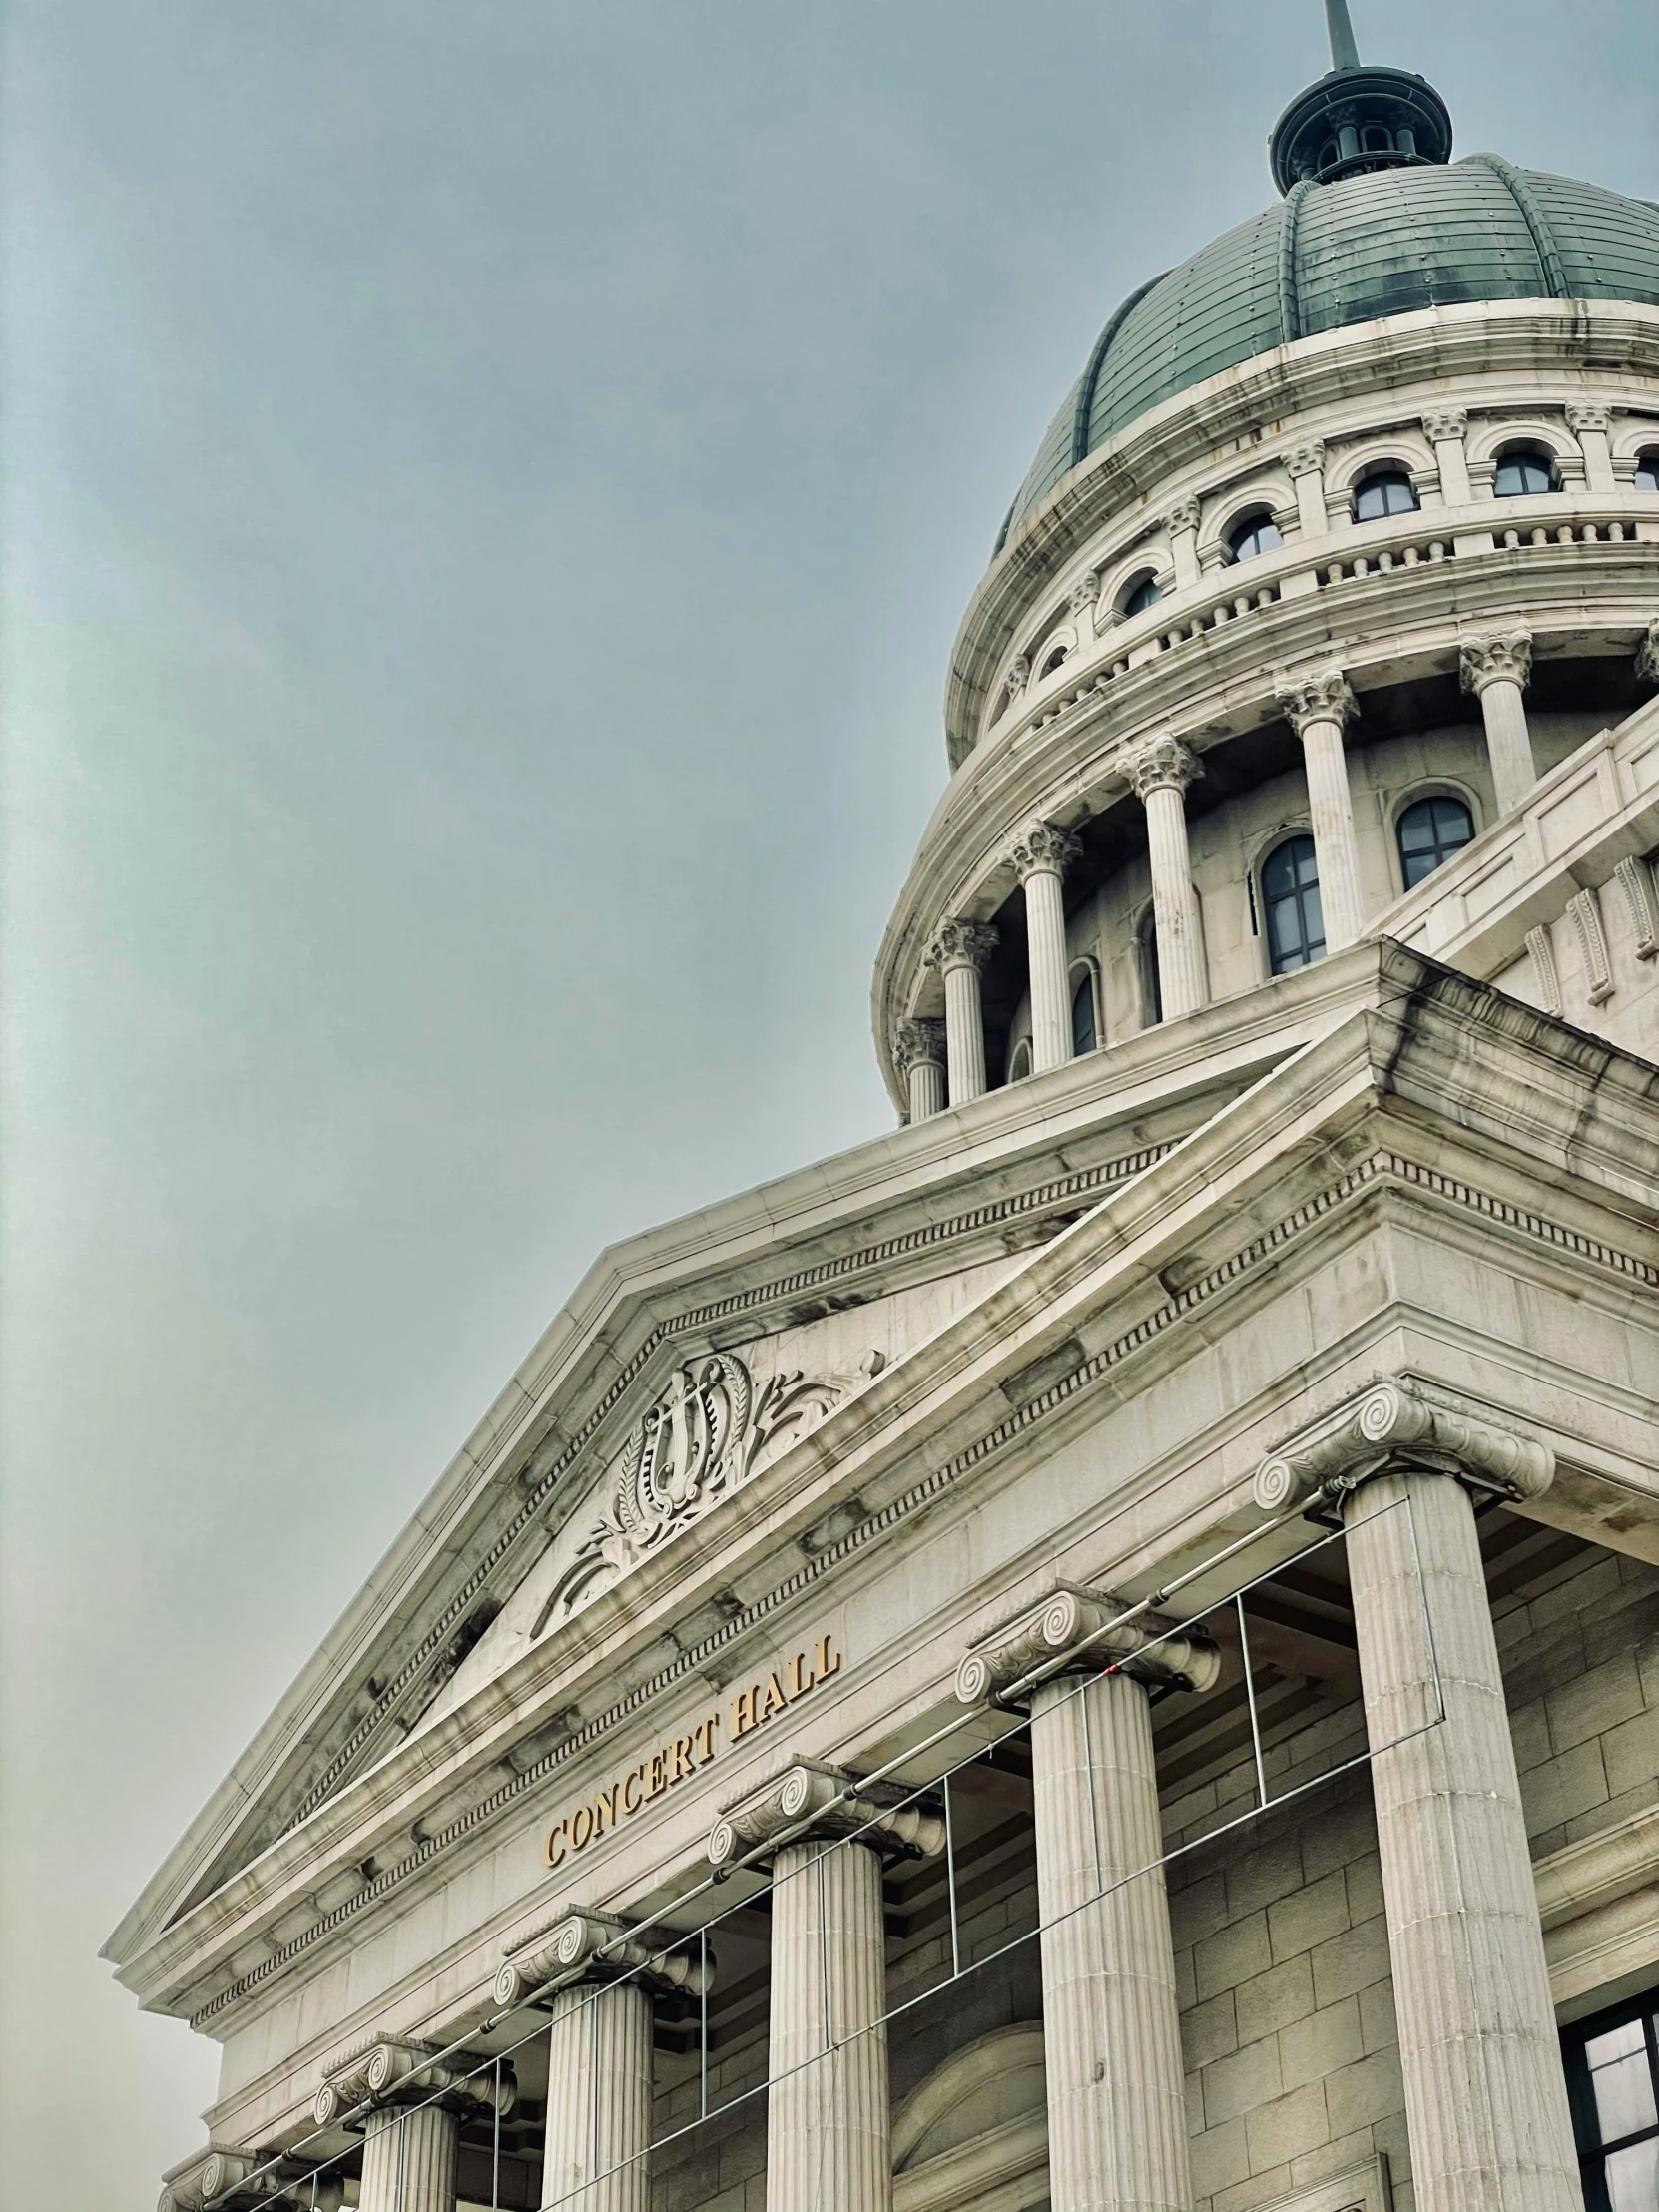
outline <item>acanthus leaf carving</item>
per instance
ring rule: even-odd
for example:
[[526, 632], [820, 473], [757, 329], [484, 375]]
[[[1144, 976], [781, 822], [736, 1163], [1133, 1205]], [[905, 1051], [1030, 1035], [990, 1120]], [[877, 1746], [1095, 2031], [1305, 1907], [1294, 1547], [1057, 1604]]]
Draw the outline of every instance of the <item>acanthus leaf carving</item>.
[[625, 1448], [604, 1509], [582, 1539], [537, 1622], [534, 1634], [565, 1618], [675, 1537], [750, 1479], [761, 1453], [784, 1437], [804, 1435], [830, 1411], [841, 1394], [840, 1385], [793, 1371], [776, 1374], [757, 1385], [744, 1362], [732, 1353], [715, 1353], [682, 1366], [644, 1415]]

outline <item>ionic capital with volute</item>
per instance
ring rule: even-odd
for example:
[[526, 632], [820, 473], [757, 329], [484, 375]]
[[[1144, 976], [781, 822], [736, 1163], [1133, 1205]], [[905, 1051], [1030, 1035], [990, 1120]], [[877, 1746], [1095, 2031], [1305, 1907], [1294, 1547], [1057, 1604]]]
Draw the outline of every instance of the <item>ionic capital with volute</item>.
[[1144, 801], [1151, 793], [1161, 789], [1171, 789], [1182, 794], [1205, 773], [1198, 757], [1185, 742], [1165, 733], [1140, 746], [1123, 761], [1122, 768], [1137, 796]]
[[379, 2108], [393, 2105], [435, 2103], [460, 2112], [476, 2108], [511, 2111], [517, 2088], [512, 2068], [480, 2055], [457, 2051], [441, 2053], [430, 2044], [377, 2035], [343, 2053], [328, 2066], [312, 2106], [317, 2127], [325, 2127], [362, 2104]]
[[1285, 455], [1285, 463], [1291, 478], [1323, 471], [1327, 450], [1324, 440], [1315, 438], [1303, 441], [1290, 448]]
[[1022, 830], [1008, 850], [1008, 857], [1020, 882], [1024, 883], [1031, 874], [1044, 871], [1063, 877], [1066, 867], [1082, 855], [1082, 845], [1076, 834], [1069, 830], [1045, 821], [1037, 821]]
[[1340, 728], [1356, 718], [1360, 709], [1342, 668], [1334, 665], [1306, 672], [1277, 672], [1274, 679], [1278, 704], [1299, 737], [1312, 723], [1334, 723]]
[[575, 1909], [511, 1945], [494, 1984], [495, 2004], [507, 2009], [583, 1981], [602, 1983], [623, 1979], [634, 1980], [653, 1994], [701, 1993], [705, 1984], [703, 1958], [684, 1951], [664, 1952], [641, 1942], [628, 1923], [603, 1915]]
[[962, 917], [950, 917], [940, 924], [926, 958], [926, 965], [943, 971], [953, 967], [966, 967], [981, 974], [998, 943], [998, 932], [993, 924]]
[[1141, 1612], [1112, 1594], [1060, 1583], [1040, 1600], [974, 1643], [958, 1668], [954, 1692], [961, 1703], [973, 1705], [1004, 1699], [1038, 1673], [1045, 1679], [1062, 1672], [1101, 1673], [1106, 1667], [1149, 1683], [1177, 1685], [1201, 1691], [1214, 1686], [1221, 1662], [1216, 1646], [1201, 1633], [1157, 1614]]
[[1447, 407], [1425, 413], [1421, 419], [1425, 435], [1432, 444], [1462, 440], [1466, 435], [1468, 423], [1468, 410], [1462, 407]]
[[1576, 434], [1587, 432], [1608, 433], [1611, 422], [1611, 411], [1607, 406], [1586, 401], [1568, 401], [1564, 409], [1565, 419], [1570, 429]]
[[815, 1760], [797, 1759], [725, 1807], [708, 1841], [707, 1855], [715, 1869], [725, 1869], [753, 1852], [765, 1857], [788, 1844], [852, 1838], [884, 1857], [934, 1857], [945, 1848], [944, 1823], [905, 1792], [886, 1785], [862, 1785], [856, 1776]]
[[1195, 496], [1190, 496], [1172, 503], [1164, 517], [1165, 526], [1172, 535], [1187, 532], [1196, 533], [1200, 524], [1202, 513], [1202, 502]]
[[1533, 641], [1530, 632], [1521, 626], [1511, 630], [1463, 637], [1459, 645], [1461, 685], [1464, 691], [1479, 696], [1491, 683], [1508, 682], [1523, 690], [1530, 679]]
[[1260, 1463], [1254, 1481], [1255, 1503], [1266, 1512], [1281, 1512], [1323, 1490], [1346, 1495], [1380, 1474], [1400, 1471], [1449, 1476], [1522, 1499], [1536, 1498], [1549, 1488], [1554, 1472], [1553, 1452], [1542, 1441], [1432, 1399], [1409, 1378], [1379, 1379], [1285, 1442]]
[[900, 1022], [894, 1034], [893, 1057], [900, 1072], [906, 1076], [918, 1065], [944, 1066], [946, 1058], [945, 1024], [938, 1019], [923, 1017]]
[[211, 2205], [218, 2212], [251, 2212], [274, 2201], [308, 2207], [314, 2200], [321, 2212], [340, 2212], [344, 2197], [344, 2177], [312, 2174], [299, 2160], [262, 2156], [240, 2148], [210, 2145], [165, 2173], [157, 2212], [202, 2212]]

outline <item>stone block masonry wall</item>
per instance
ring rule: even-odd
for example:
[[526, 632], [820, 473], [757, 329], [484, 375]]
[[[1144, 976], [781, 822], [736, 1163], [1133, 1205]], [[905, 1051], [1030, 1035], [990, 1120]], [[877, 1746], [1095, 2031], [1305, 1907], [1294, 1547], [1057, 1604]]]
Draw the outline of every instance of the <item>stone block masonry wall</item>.
[[1659, 1802], [1659, 1569], [1616, 1554], [1599, 1552], [1557, 1585], [1524, 1601], [1498, 1602], [1494, 1616], [1530, 1845], [1535, 1860], [1593, 1835]]

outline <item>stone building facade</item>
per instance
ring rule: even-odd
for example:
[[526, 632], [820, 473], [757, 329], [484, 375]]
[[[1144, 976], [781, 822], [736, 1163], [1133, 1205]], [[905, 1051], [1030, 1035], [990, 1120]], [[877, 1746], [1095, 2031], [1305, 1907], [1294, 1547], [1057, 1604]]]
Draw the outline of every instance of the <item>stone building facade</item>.
[[1289, 107], [1271, 142], [1280, 204], [1136, 294], [1108, 323], [1012, 511], [953, 651], [946, 705], [950, 771], [876, 962], [874, 1035], [900, 1126], [864, 1146], [606, 1252], [109, 1942], [126, 1985], [223, 2046], [206, 2141], [164, 2177], [163, 2212], [266, 2206], [676, 2212], [1627, 2212], [1659, 2202], [1659, 210], [1484, 156], [1452, 163], [1450, 118], [1421, 78], [1361, 63], [1336, 5], [1333, 70]]

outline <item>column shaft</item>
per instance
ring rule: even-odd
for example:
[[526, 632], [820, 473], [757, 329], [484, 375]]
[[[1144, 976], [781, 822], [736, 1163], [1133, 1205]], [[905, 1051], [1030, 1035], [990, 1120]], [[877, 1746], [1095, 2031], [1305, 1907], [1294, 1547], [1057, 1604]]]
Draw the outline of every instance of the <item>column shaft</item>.
[[549, 2084], [541, 2203], [544, 2208], [558, 2206], [569, 2212], [648, 2212], [650, 2200], [649, 2150], [652, 2112], [652, 1999], [636, 1981], [599, 1988], [578, 1985], [561, 1991], [553, 2000], [549, 2047]]
[[1170, 784], [1160, 784], [1144, 793], [1163, 1016], [1166, 1021], [1186, 1016], [1207, 1003], [1208, 993], [1198, 933], [1198, 920], [1192, 888], [1183, 791]]
[[1470, 1499], [1451, 1477], [1385, 1474], [1367, 1484], [1347, 1508], [1348, 1554], [1356, 1615], [1411, 2151], [1417, 2212], [1578, 2212], [1582, 2200], [1510, 1733]]
[[1061, 876], [1045, 867], [1028, 873], [1024, 884], [1028, 942], [1033, 1071], [1039, 1073], [1067, 1062], [1072, 1057], [1066, 935]]
[[776, 1855], [772, 1901], [772, 1984], [769, 2068], [767, 2212], [883, 2212], [890, 2200], [891, 2161], [885, 2025], [876, 2025], [884, 2008], [884, 1937], [879, 1857], [859, 1844], [786, 1844]]
[[1124, 1674], [1078, 1684], [1056, 1680], [1037, 1689], [1031, 1704], [1049, 2129], [1050, 2188], [1054, 2212], [1186, 2212], [1190, 2203], [1182, 2056], [1148, 1697], [1143, 1686]]
[[953, 1107], [982, 1096], [986, 1088], [986, 1076], [979, 973], [975, 966], [957, 961], [943, 967], [949, 1099]]
[[936, 1060], [920, 1060], [912, 1063], [908, 1073], [909, 1116], [912, 1123], [940, 1114], [946, 1106], [945, 1071]]
[[432, 2103], [405, 2110], [390, 2106], [371, 2115], [365, 2129], [358, 2212], [455, 2212], [459, 2123], [454, 2113]]
[[1507, 679], [1493, 679], [1485, 684], [1479, 694], [1498, 812], [1506, 813], [1523, 802], [1537, 779], [1521, 685]]
[[1342, 725], [1337, 719], [1309, 719], [1301, 730], [1327, 946], [1330, 953], [1357, 941], [1365, 927], [1357, 844]]

